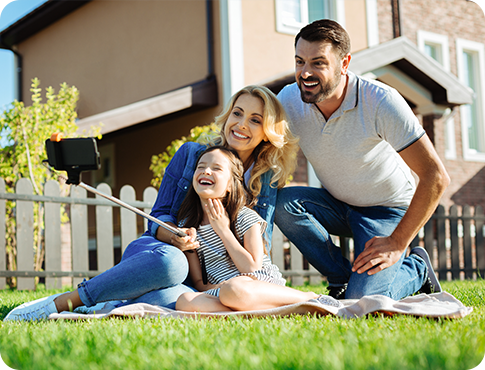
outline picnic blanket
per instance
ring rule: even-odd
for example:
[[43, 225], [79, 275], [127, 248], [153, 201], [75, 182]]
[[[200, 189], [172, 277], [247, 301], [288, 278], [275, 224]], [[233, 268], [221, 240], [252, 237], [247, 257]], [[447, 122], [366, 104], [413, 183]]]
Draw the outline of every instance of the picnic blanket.
[[200, 318], [227, 317], [237, 316], [246, 318], [267, 317], [314, 314], [320, 316], [332, 315], [346, 319], [363, 317], [370, 314], [382, 314], [390, 316], [398, 314], [420, 317], [441, 318], [462, 318], [471, 313], [474, 308], [464, 306], [458, 299], [446, 292], [441, 292], [428, 295], [424, 294], [408, 297], [398, 301], [381, 295], [366, 296], [357, 300], [342, 300], [343, 306], [339, 308], [314, 302], [304, 302], [271, 309], [248, 311], [239, 311], [212, 313], [199, 313], [179, 311], [143, 303], [132, 304], [114, 308], [108, 304], [102, 309], [93, 313], [86, 314], [73, 312], [63, 312], [49, 315], [49, 319], [54, 320], [67, 319], [71, 320], [98, 319], [113, 317], [136, 318]]

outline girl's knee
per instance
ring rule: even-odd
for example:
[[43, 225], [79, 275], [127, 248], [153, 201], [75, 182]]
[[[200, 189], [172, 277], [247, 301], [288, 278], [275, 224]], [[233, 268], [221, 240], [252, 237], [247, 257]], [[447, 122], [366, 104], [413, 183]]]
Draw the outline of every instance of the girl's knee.
[[192, 306], [191, 304], [193, 300], [195, 297], [196, 293], [188, 292], [181, 295], [180, 295], [176, 302], [175, 310], [188, 311], [190, 311]]
[[249, 309], [253, 305], [251, 304], [252, 292], [251, 285], [252, 279], [248, 277], [238, 277], [230, 280], [226, 283], [222, 285], [220, 289], [219, 298], [222, 304], [233, 309], [238, 310], [245, 310]]

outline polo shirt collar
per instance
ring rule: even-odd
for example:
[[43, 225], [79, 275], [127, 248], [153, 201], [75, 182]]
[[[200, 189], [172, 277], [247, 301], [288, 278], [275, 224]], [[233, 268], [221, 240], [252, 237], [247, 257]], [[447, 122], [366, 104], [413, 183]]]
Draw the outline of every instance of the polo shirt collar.
[[[358, 104], [358, 97], [359, 79], [353, 72], [349, 71], [347, 72], [348, 78], [348, 84], [346, 94], [343, 101], [339, 107], [332, 115], [329, 119], [330, 120], [337, 118], [344, 114], [347, 111], [356, 108]], [[320, 112], [316, 104], [312, 104], [312, 108], [317, 111]]]

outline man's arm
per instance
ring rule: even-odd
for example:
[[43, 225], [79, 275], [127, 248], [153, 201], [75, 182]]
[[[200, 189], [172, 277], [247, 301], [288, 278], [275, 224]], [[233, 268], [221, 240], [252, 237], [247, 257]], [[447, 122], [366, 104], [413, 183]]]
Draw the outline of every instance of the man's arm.
[[358, 256], [354, 262], [352, 271], [360, 273], [367, 271], [370, 276], [396, 263], [419, 231], [433, 214], [439, 203], [440, 198], [451, 181], [428, 136], [424, 135], [417, 141], [399, 153], [406, 163], [414, 172], [419, 179], [417, 188], [410, 205], [407, 211], [395, 230], [390, 236], [384, 237], [377, 236], [368, 241], [363, 252]]

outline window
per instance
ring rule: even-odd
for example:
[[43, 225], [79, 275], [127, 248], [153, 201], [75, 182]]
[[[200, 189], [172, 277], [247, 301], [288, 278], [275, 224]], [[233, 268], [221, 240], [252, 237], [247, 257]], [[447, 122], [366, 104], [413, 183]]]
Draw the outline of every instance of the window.
[[337, 14], [343, 14], [339, 7], [343, 6], [343, 0], [275, 0], [276, 12], [277, 31], [279, 32], [296, 35], [301, 28], [315, 20], [327, 18], [328, 19], [334, 19], [344, 26], [340, 19], [337, 18]]
[[485, 96], [484, 92], [485, 84], [485, 49], [484, 44], [460, 39], [457, 39], [457, 58], [458, 76], [462, 83], [471, 88], [475, 94], [472, 104], [462, 105], [460, 109], [462, 126], [463, 148], [463, 155], [466, 160], [481, 161], [485, 161], [485, 115], [484, 111], [485, 105]]
[[[448, 36], [425, 31], [418, 30], [417, 36], [418, 44], [418, 48], [425, 54], [433, 59], [441, 65], [446, 71], [450, 71], [449, 47]], [[456, 159], [455, 128], [454, 113], [448, 109], [444, 114], [445, 134], [445, 142], [446, 146], [445, 153], [445, 157], [449, 159]]]
[[444, 69], [448, 71], [450, 70], [449, 51], [448, 37], [447, 36], [420, 30], [417, 34], [418, 42], [418, 48], [424, 53], [442, 65]]

